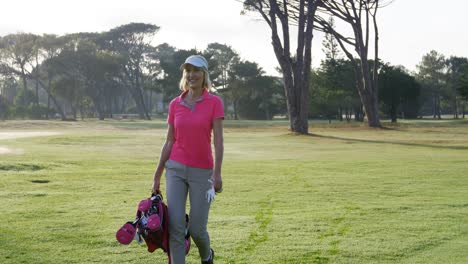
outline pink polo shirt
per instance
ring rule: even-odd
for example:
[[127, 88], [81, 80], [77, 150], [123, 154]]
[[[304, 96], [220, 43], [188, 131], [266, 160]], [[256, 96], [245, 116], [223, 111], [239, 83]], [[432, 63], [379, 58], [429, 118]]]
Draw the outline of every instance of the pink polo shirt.
[[174, 125], [174, 135], [175, 141], [172, 147], [170, 158], [171, 159], [191, 167], [210, 169], [213, 168], [213, 161], [211, 145], [211, 134], [213, 126], [213, 121], [218, 118], [224, 118], [224, 110], [222, 100], [218, 97], [209, 93], [206, 89], [203, 93], [194, 106], [192, 110], [182, 99], [188, 91], [183, 92], [181, 95], [175, 98], [170, 102], [168, 116], [168, 123]]

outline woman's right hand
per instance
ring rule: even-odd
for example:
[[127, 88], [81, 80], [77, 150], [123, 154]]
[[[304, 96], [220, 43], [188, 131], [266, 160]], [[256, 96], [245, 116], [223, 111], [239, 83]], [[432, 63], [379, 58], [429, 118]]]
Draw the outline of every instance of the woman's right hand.
[[152, 190], [152, 194], [160, 193], [160, 179], [157, 177], [156, 176], [153, 182], [152, 188], [151, 192]]

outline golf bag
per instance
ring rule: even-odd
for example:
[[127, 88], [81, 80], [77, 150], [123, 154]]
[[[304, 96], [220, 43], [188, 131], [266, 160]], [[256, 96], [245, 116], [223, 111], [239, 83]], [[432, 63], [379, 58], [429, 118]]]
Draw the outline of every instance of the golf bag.
[[[125, 223], [116, 233], [116, 238], [120, 244], [128, 245], [134, 239], [141, 243], [143, 238], [147, 246], [147, 250], [151, 253], [160, 248], [168, 254], [170, 264], [169, 235], [169, 225], [167, 207], [164, 202], [161, 194], [154, 194], [149, 198], [140, 201], [136, 214], [136, 217], [134, 221]], [[191, 242], [190, 235], [188, 231], [188, 215], [186, 215], [185, 253], [188, 254]]]

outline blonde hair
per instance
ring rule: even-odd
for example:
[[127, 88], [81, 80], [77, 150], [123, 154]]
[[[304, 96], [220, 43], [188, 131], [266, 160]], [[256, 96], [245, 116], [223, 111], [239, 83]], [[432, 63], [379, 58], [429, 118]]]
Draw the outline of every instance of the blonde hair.
[[[212, 89], [212, 83], [210, 79], [208, 71], [207, 72], [204, 68], [193, 66], [196, 68], [203, 71], [204, 75], [204, 80], [202, 86], [209, 91]], [[187, 83], [187, 73], [184, 67], [182, 77], [179, 83], [179, 87], [182, 91], [186, 91], [189, 90]]]

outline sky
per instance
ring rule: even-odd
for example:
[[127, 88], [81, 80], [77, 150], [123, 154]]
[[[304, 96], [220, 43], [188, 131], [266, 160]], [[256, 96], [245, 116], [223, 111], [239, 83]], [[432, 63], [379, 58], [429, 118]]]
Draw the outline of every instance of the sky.
[[[77, 1], [62, 0], [17, 0], [13, 1], [2, 1], [0, 8], [0, 36], [19, 32], [39, 34], [47, 33], [60, 35], [79, 32], [103, 32], [118, 26], [133, 22], [151, 23], [160, 27], [160, 31], [154, 37], [153, 44], [157, 45], [165, 42], [179, 49], [196, 48], [203, 51], [209, 43], [216, 42], [229, 45], [240, 54], [242, 59], [257, 62], [267, 74], [278, 75], [275, 69], [278, 65], [271, 43], [271, 34], [267, 24], [255, 13], [241, 14], [243, 4], [235, 0], [84, 0]], [[395, 0], [392, 4], [378, 11], [380, 43], [379, 56], [383, 61], [396, 65], [402, 65], [411, 71], [415, 71], [424, 54], [433, 49], [447, 57], [454, 56], [468, 57], [468, 17], [465, 12], [468, 8], [468, 0]], [[317, 68], [324, 57], [322, 50], [323, 33], [315, 32], [312, 46], [312, 66]]]

